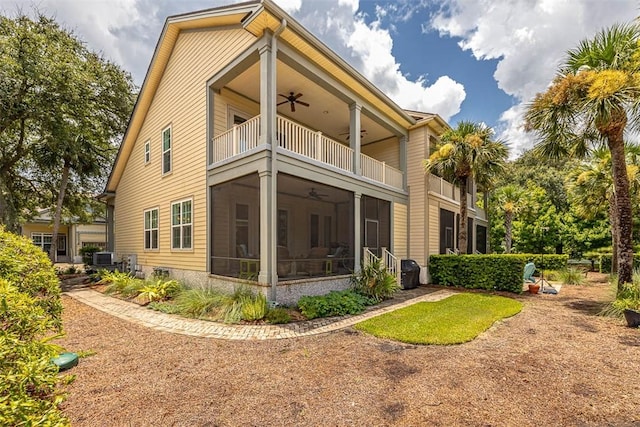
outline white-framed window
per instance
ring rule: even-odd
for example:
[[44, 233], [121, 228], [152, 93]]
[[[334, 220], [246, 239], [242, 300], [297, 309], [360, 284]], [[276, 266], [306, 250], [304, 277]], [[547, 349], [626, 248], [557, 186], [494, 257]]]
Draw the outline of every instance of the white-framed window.
[[152, 209], [146, 210], [144, 212], [144, 250], [157, 250], [159, 247], [158, 241], [159, 233], [159, 211], [157, 207]]
[[147, 164], [150, 162], [150, 141], [146, 141], [144, 147], [144, 163]]
[[192, 249], [193, 217], [193, 213], [192, 209], [193, 203], [191, 199], [171, 203], [171, 210], [172, 244], [172, 249]]
[[48, 254], [52, 243], [52, 233], [31, 232], [31, 238], [34, 245], [39, 247]]
[[162, 130], [162, 174], [169, 174], [172, 170], [172, 130], [171, 126], [170, 126]]

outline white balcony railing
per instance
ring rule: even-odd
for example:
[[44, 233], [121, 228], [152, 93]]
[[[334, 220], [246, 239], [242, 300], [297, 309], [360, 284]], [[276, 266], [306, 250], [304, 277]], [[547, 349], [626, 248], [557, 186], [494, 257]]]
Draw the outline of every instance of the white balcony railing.
[[[333, 166], [344, 171], [353, 172], [353, 151], [350, 147], [325, 136], [321, 132], [310, 129], [281, 116], [277, 116], [276, 133], [279, 147], [312, 160]], [[260, 140], [260, 116], [255, 116], [249, 120], [213, 138], [212, 159], [213, 163], [225, 160], [258, 147]], [[366, 155], [361, 154], [361, 164], [362, 176], [370, 179], [399, 189], [403, 189], [403, 173], [400, 171]]]
[[313, 160], [331, 165], [346, 171], [352, 171], [353, 150], [346, 146], [325, 136], [320, 132], [309, 129], [283, 117], [277, 116], [277, 133], [280, 147]]
[[260, 139], [260, 116], [256, 116], [239, 125], [234, 125], [233, 128], [213, 138], [212, 161], [215, 162], [221, 161], [250, 150], [258, 146]]

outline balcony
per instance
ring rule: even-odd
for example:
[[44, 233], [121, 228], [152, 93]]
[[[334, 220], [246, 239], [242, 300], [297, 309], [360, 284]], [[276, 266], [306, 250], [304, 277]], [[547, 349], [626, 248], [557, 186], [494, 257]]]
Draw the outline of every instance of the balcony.
[[[429, 192], [439, 195], [457, 202], [461, 201], [458, 187], [438, 176], [431, 174], [429, 177]], [[478, 207], [474, 201], [474, 195], [467, 193], [467, 206], [471, 209], [475, 210], [476, 218], [487, 220], [487, 215], [484, 209]]]
[[[298, 155], [312, 162], [319, 162], [353, 174], [354, 170], [353, 160], [355, 154], [351, 148], [326, 136], [320, 132], [301, 125], [281, 116], [277, 116], [276, 131], [279, 147], [285, 150]], [[260, 116], [255, 116], [249, 120], [217, 136], [212, 139], [212, 163], [220, 162], [242, 154], [260, 146]], [[402, 190], [403, 186], [403, 172], [364, 154], [360, 154], [361, 176], [378, 183]]]

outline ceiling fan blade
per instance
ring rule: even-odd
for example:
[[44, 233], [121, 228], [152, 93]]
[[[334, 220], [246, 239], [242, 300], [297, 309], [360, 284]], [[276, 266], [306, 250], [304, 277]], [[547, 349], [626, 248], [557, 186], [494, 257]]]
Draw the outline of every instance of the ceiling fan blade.
[[278, 106], [285, 104], [289, 102], [290, 101], [286, 100], [282, 102], [275, 104]]
[[[302, 93], [298, 93], [298, 94], [294, 96], [294, 99], [297, 99], [301, 97], [302, 96], [304, 95]], [[293, 92], [291, 94], [293, 97]]]
[[279, 94], [278, 95], [280, 96], [288, 99], [289, 97], [287, 95]]
[[295, 103], [293, 102], [290, 103], [291, 107], [291, 112], [295, 112]]
[[306, 107], [307, 107], [311, 106], [307, 103], [302, 101], [296, 100], [295, 102]]

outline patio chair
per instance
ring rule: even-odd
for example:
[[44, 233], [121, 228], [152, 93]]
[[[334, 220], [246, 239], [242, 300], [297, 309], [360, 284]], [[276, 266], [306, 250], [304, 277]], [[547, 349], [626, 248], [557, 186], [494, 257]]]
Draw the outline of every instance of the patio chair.
[[305, 268], [307, 273], [311, 276], [319, 275], [324, 274], [330, 274], [330, 269], [327, 273], [326, 261], [328, 260], [329, 248], [325, 247], [315, 247], [310, 250], [308, 256], [307, 254], [308, 261], [305, 262]]
[[284, 246], [277, 246], [277, 273], [279, 277], [284, 277], [289, 275], [291, 271], [292, 263], [289, 252], [288, 248]]
[[529, 263], [525, 264], [523, 276], [523, 281], [526, 283], [535, 283], [535, 278], [534, 280], [533, 275], [536, 269], [535, 264], [532, 262], [527, 262]]

